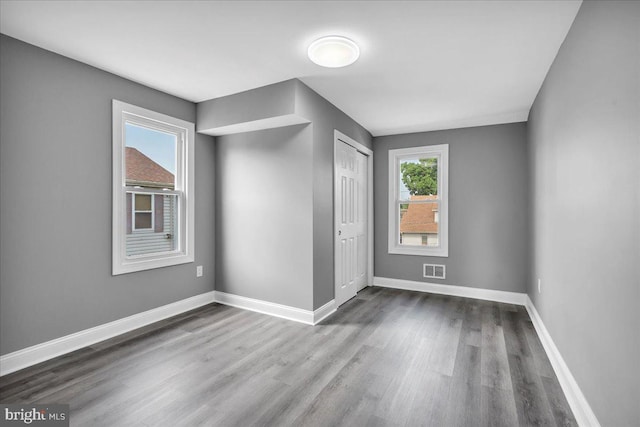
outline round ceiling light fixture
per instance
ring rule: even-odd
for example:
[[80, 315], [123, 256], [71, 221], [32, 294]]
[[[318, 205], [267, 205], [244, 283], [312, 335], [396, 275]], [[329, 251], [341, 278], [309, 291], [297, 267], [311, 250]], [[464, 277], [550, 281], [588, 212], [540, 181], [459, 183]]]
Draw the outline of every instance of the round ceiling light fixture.
[[316, 40], [308, 47], [308, 55], [311, 61], [320, 66], [331, 68], [336, 68], [348, 66], [356, 61], [360, 54], [359, 48], [355, 42], [345, 37], [339, 36], [326, 36]]

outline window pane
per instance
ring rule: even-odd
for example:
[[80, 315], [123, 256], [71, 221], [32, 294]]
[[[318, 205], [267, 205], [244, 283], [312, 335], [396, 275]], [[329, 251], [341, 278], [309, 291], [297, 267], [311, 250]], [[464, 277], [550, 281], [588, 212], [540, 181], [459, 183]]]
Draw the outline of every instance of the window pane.
[[152, 225], [152, 214], [150, 213], [136, 213], [135, 216], [135, 228], [138, 229], [150, 229]]
[[151, 195], [141, 194], [136, 194], [135, 197], [135, 210], [138, 211], [151, 211]]
[[[155, 194], [149, 197], [155, 197], [154, 213], [135, 213], [135, 228], [128, 232], [126, 238], [126, 257], [132, 256], [175, 251], [179, 250], [179, 243], [178, 209], [179, 199], [177, 195]], [[154, 220], [152, 225], [152, 214]]]
[[175, 134], [160, 131], [126, 122], [125, 127], [125, 169], [126, 173], [125, 180], [125, 185], [152, 188], [175, 188], [175, 180], [177, 152], [177, 139]]
[[434, 202], [410, 203], [399, 203], [400, 215], [400, 230], [399, 241], [402, 246], [416, 246], [439, 247], [439, 241], [438, 235], [439, 231], [439, 225], [436, 219], [439, 209], [439, 202], [435, 200], [437, 196], [411, 196], [411, 200], [434, 200]]
[[399, 194], [400, 200], [411, 200], [413, 196], [425, 196], [438, 194], [438, 157], [424, 157], [426, 158], [404, 159], [400, 161]]

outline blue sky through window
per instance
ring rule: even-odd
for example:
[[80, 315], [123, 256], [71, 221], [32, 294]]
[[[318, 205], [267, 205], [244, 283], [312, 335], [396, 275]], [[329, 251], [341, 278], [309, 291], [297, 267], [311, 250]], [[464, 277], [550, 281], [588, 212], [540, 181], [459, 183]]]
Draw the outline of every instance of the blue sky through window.
[[[409, 191], [405, 185], [402, 178], [402, 173], [400, 172], [399, 186], [399, 190], [400, 200], [408, 200], [412, 197], [411, 196]], [[416, 159], [415, 160], [411, 159], [412, 160], [404, 160], [399, 163], [416, 163], [420, 162]]]
[[125, 123], [126, 141], [126, 146], [135, 148], [170, 172], [175, 175], [176, 167], [176, 139], [175, 135], [135, 125], [130, 123]]

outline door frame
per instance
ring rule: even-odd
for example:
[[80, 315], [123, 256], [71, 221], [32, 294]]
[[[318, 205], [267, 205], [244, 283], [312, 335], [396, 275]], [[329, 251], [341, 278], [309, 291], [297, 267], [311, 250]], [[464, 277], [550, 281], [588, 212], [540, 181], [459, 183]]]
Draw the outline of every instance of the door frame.
[[373, 222], [374, 217], [373, 212], [373, 151], [367, 147], [337, 130], [334, 130], [334, 151], [333, 160], [334, 190], [333, 195], [334, 213], [333, 217], [334, 227], [334, 255], [333, 259], [334, 263], [334, 301], [337, 295], [337, 289], [339, 285], [336, 275], [337, 258], [338, 248], [338, 222], [337, 201], [339, 184], [338, 180], [337, 161], [337, 148], [339, 143], [345, 143], [351, 146], [367, 157], [367, 226], [367, 276], [366, 285], [355, 291], [358, 292], [362, 289], [373, 285]]

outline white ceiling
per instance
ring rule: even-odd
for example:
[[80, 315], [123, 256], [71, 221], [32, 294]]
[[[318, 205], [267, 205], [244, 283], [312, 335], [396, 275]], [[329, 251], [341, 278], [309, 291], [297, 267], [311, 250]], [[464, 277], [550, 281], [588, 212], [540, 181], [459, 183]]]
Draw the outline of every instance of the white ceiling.
[[[580, 1], [543, 1], [237, 1], [233, 2], [149, 1], [1, 1], [0, 6], [0, 32], [194, 102], [206, 100], [297, 77], [376, 135], [381, 135], [524, 121], [546, 74], [580, 6]], [[341, 69], [323, 69], [306, 58], [306, 48], [317, 37], [336, 34], [349, 37], [360, 45], [361, 57], [354, 65]]]

